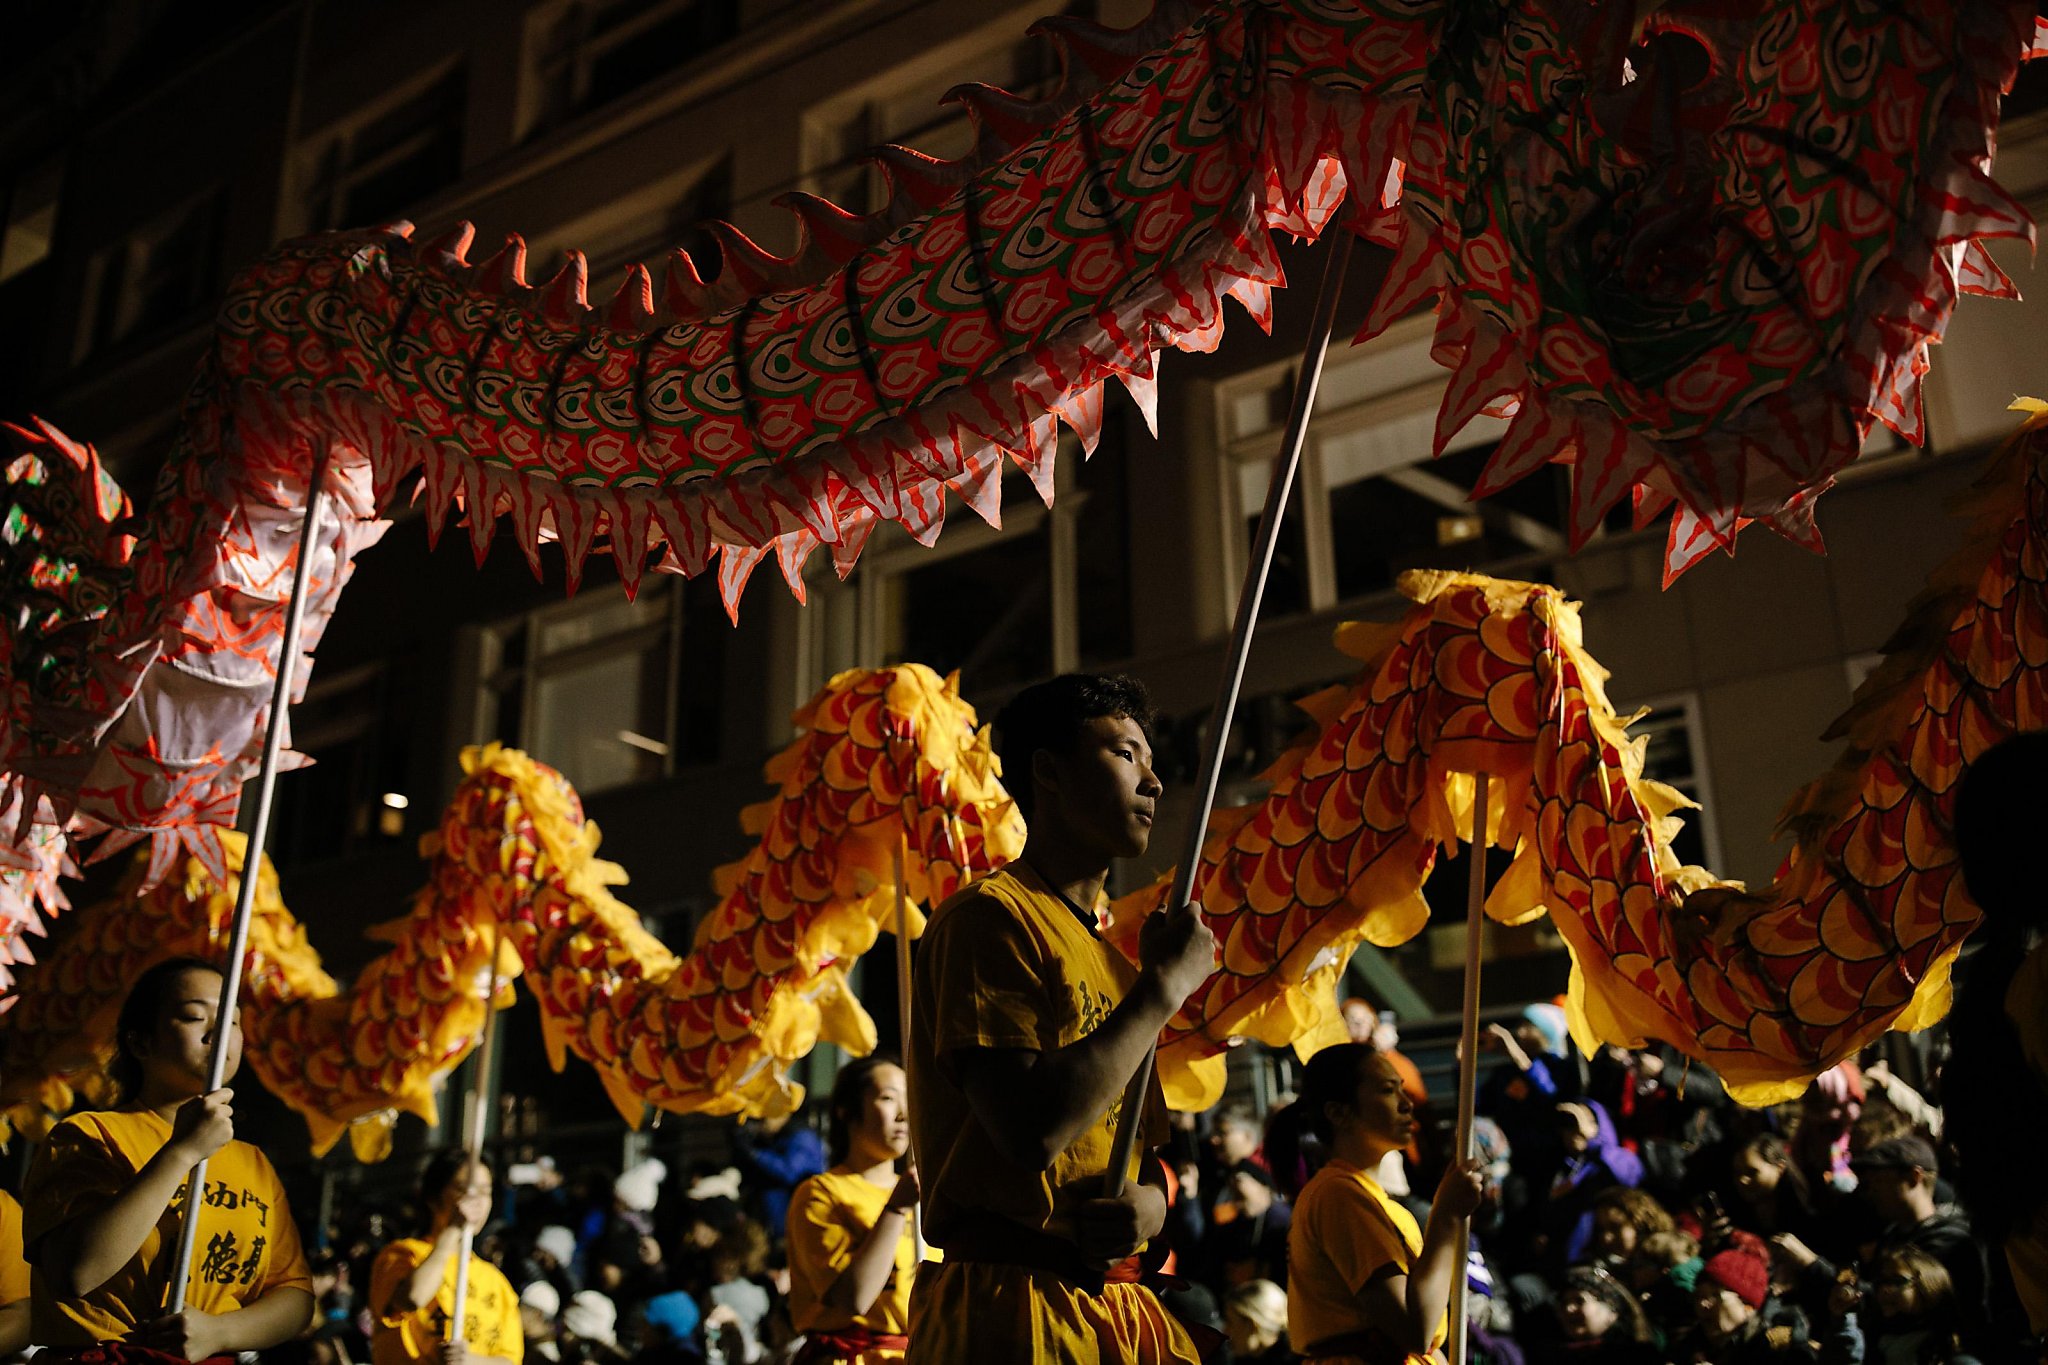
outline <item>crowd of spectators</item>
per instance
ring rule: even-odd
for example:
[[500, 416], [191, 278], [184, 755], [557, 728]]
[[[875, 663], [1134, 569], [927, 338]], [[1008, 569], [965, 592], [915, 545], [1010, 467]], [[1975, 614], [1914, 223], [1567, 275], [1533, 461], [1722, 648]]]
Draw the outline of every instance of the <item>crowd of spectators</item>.
[[[1997, 1256], [1973, 1233], [1944, 1176], [1941, 1109], [1879, 1064], [1835, 1067], [1794, 1102], [1760, 1110], [1733, 1105], [1712, 1073], [1667, 1049], [1576, 1052], [1558, 1006], [1540, 1003], [1485, 1036], [1476, 1133], [1487, 1183], [1467, 1262], [1469, 1359], [1499, 1365], [1816, 1362], [1832, 1365], [1919, 1365], [2005, 1359], [2029, 1333]], [[1170, 1226], [1180, 1270], [1213, 1301], [1238, 1362], [1291, 1362], [1285, 1335], [1288, 1207], [1258, 1145], [1259, 1119], [1246, 1107], [1224, 1106], [1207, 1127], [1183, 1126], [1178, 1172], [1184, 1202]], [[1395, 1063], [1425, 1119], [1417, 1144], [1386, 1159], [1379, 1183], [1422, 1221], [1451, 1147], [1448, 1096], [1427, 1093], [1413, 1065]], [[1399, 1055], [1389, 1024], [1359, 1001], [1346, 1002], [1352, 1038]]]
[[[1556, 1006], [1537, 1005], [1484, 1039], [1477, 1134], [1487, 1181], [1467, 1268], [1470, 1359], [1499, 1365], [1807, 1361], [1839, 1365], [1997, 1361], [1997, 1345], [2027, 1335], [1996, 1257], [1972, 1233], [1945, 1180], [1941, 1109], [1879, 1065], [1836, 1067], [1796, 1102], [1765, 1110], [1733, 1105], [1711, 1072], [1666, 1050], [1576, 1052]], [[828, 1164], [820, 1135], [802, 1118], [738, 1126], [730, 1160], [675, 1174], [652, 1158], [619, 1173], [594, 1169], [557, 1173], [544, 1161], [499, 1184], [492, 1219], [477, 1244], [516, 1289], [528, 1356], [554, 1365], [789, 1362], [801, 1345], [791, 1325], [782, 1230], [793, 1188]], [[1294, 1361], [1286, 1338], [1289, 1204], [1264, 1154], [1265, 1116], [1239, 1102], [1179, 1118], [1165, 1156], [1175, 1194], [1165, 1235], [1172, 1251], [1169, 1307], [1213, 1340], [1212, 1359], [1255, 1365]], [[381, 1245], [415, 1231], [395, 1212], [360, 1214], [313, 1263], [322, 1312], [306, 1349], [311, 1365], [370, 1361], [369, 1267]], [[1353, 1036], [1389, 1054], [1426, 1121], [1414, 1146], [1390, 1157], [1378, 1175], [1387, 1192], [1423, 1217], [1452, 1142], [1449, 1095], [1428, 1093], [1387, 1020], [1356, 1000], [1346, 1009]]]

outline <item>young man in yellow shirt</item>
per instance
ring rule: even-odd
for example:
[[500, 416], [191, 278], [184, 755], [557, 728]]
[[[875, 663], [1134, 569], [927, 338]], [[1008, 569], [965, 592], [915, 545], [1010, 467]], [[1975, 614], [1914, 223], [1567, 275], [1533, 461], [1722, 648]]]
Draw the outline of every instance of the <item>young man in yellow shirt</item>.
[[1160, 913], [1144, 926], [1136, 969], [1100, 939], [1096, 912], [1110, 863], [1145, 853], [1161, 785], [1151, 765], [1150, 710], [1142, 685], [1128, 678], [1067, 675], [1021, 692], [996, 721], [1005, 781], [1031, 828], [1022, 858], [960, 892], [933, 913], [915, 973], [909, 1060], [913, 1143], [924, 1190], [926, 1235], [946, 1259], [921, 1267], [911, 1302], [908, 1363], [1195, 1362], [1189, 1335], [1137, 1281], [1137, 1255], [1163, 1224], [1167, 1200], [1157, 1184], [1136, 1178], [1157, 1164], [1135, 1160], [1126, 1192], [1115, 1201], [1100, 1196], [1125, 1087], [1164, 1024], [1215, 967], [1215, 939], [1192, 909]]

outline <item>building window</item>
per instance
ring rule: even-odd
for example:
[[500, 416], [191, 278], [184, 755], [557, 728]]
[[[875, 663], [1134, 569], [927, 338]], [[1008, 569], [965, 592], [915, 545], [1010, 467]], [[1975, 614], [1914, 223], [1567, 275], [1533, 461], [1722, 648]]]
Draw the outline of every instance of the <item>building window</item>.
[[[808, 188], [854, 213], [881, 208], [882, 179], [863, 158], [877, 145], [900, 144], [940, 159], [955, 159], [971, 151], [971, 127], [961, 107], [940, 103], [949, 90], [966, 82], [988, 83], [1030, 100], [1051, 95], [1061, 77], [1053, 45], [1035, 36], [1018, 40], [1014, 26], [1004, 21], [987, 30], [992, 36], [943, 49], [925, 63], [893, 71], [881, 82], [872, 82], [812, 108], [803, 121], [803, 156]], [[1094, 4], [1069, 4], [1064, 13], [1093, 16]]]
[[923, 663], [942, 673], [958, 670], [968, 699], [985, 708], [1032, 681], [1077, 668], [1100, 668], [1128, 657], [1132, 648], [1126, 464], [1114, 438], [1126, 416], [1117, 400], [1108, 403], [1101, 448], [1085, 463], [1072, 436], [1065, 434], [1057, 461], [1055, 503], [1046, 509], [1028, 480], [1012, 467], [1004, 479], [1002, 526], [994, 529], [957, 504], [948, 510], [948, 528], [933, 548], [921, 547], [893, 525], [878, 530], [849, 584], [851, 592], [828, 596], [804, 615], [800, 690], [813, 689], [842, 668], [904, 662]]
[[729, 155], [654, 179], [533, 240], [530, 258], [551, 271], [566, 249], [580, 250], [586, 256], [592, 300], [608, 299], [615, 290], [627, 265], [652, 263], [657, 279], [667, 254], [678, 247], [688, 251], [701, 278], [709, 281], [718, 275], [723, 261], [715, 238], [703, 225], [730, 214], [732, 198], [732, 164]]
[[33, 166], [15, 180], [7, 199], [4, 235], [0, 235], [0, 284], [47, 260], [53, 249], [64, 166], [61, 158], [52, 157]]
[[299, 156], [305, 226], [311, 231], [372, 226], [395, 219], [459, 176], [462, 166], [467, 89], [466, 72], [459, 66], [441, 72], [311, 140]]
[[736, 34], [740, 7], [734, 0], [568, 0], [539, 9], [529, 18], [522, 136], [530, 136], [563, 125], [578, 115], [642, 87], [670, 71], [690, 63]]
[[535, 758], [560, 770], [583, 795], [656, 779], [672, 771], [678, 724], [677, 666], [682, 594], [665, 576], [645, 583], [635, 601], [615, 592], [593, 592], [589, 598], [542, 608], [485, 630], [482, 639], [482, 734], [525, 749]]
[[281, 867], [343, 858], [365, 845], [402, 836], [407, 828], [410, 794], [404, 790], [404, 752], [391, 744], [384, 723], [390, 681], [383, 665], [372, 664], [336, 673], [317, 673], [290, 714], [292, 747], [314, 760], [310, 766], [286, 774], [278, 784], [272, 855]]
[[216, 188], [158, 216], [118, 243], [96, 252], [88, 263], [84, 304], [76, 356], [80, 361], [101, 348], [178, 323], [212, 303], [217, 292], [225, 191]]
[[[1381, 337], [1360, 347], [1331, 350], [1262, 611], [1267, 618], [1328, 609], [1341, 602], [1386, 593], [1406, 569], [1499, 567], [1538, 577], [1568, 552], [1570, 485], [1565, 467], [1551, 464], [1480, 503], [1470, 501], [1470, 492], [1508, 426], [1504, 420], [1477, 416], [1450, 442], [1441, 458], [1429, 457], [1436, 416], [1449, 375], [1429, 358], [1434, 315], [1416, 315], [1397, 324]], [[1242, 573], [1284, 429], [1296, 367], [1282, 364], [1225, 382], [1217, 390], [1217, 426], [1224, 436], [1224, 499], [1233, 583]], [[1610, 514], [1603, 532], [1627, 528], [1626, 501]]]
[[1722, 866], [1714, 799], [1705, 761], [1705, 744], [1697, 699], [1689, 695], [1652, 701], [1645, 716], [1630, 727], [1631, 736], [1647, 736], [1643, 775], [1677, 789], [1700, 807], [1682, 812], [1683, 824], [1672, 845], [1680, 864], [1701, 866], [1713, 870]]

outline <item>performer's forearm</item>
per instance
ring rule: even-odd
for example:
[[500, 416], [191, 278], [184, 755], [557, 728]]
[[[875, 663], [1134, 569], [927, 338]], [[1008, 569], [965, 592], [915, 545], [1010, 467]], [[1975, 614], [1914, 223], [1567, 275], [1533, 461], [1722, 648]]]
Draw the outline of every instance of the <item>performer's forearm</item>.
[[827, 1306], [857, 1316], [866, 1314], [881, 1295], [895, 1266], [897, 1249], [902, 1239], [904, 1214], [901, 1209], [885, 1209], [844, 1270], [821, 1297]]
[[20, 1352], [29, 1344], [31, 1301], [25, 1298], [0, 1307], [0, 1355], [10, 1355]]
[[417, 1311], [433, 1300], [444, 1283], [449, 1262], [461, 1249], [462, 1229], [459, 1224], [451, 1224], [437, 1234], [431, 1251], [406, 1279], [399, 1281], [393, 1290], [391, 1303], [377, 1306], [379, 1312], [389, 1317]]
[[1406, 1289], [1405, 1339], [1396, 1343], [1412, 1354], [1427, 1350], [1446, 1311], [1455, 1277], [1463, 1272], [1465, 1259], [1465, 1221], [1433, 1208], [1425, 1232], [1423, 1245], [1409, 1272]]
[[246, 1307], [223, 1315], [216, 1321], [222, 1343], [217, 1349], [236, 1353], [265, 1350], [296, 1338], [310, 1324], [316, 1305], [315, 1297], [307, 1290], [291, 1287], [277, 1287]]
[[1071, 1045], [1045, 1052], [979, 1049], [964, 1062], [962, 1079], [976, 1117], [1008, 1158], [1031, 1169], [1044, 1170], [1116, 1102], [1172, 1012], [1173, 1005], [1149, 973], [1145, 973], [1099, 1027]]
[[82, 1297], [96, 1290], [136, 1255], [199, 1159], [183, 1145], [173, 1141], [159, 1150], [112, 1200], [93, 1211], [70, 1220], [46, 1234], [37, 1245], [35, 1261], [55, 1297], [66, 1299]]

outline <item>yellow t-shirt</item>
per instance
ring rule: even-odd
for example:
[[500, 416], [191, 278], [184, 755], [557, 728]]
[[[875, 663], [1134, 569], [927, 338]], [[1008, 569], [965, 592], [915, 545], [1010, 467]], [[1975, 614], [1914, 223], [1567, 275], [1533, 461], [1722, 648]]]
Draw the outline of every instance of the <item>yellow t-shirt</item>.
[[[266, 1156], [246, 1142], [232, 1141], [210, 1158], [187, 1294], [188, 1306], [214, 1315], [234, 1311], [281, 1287], [312, 1291], [309, 1272], [282, 1185]], [[58, 1124], [37, 1154], [24, 1186], [23, 1231], [31, 1265], [42, 1238], [73, 1218], [96, 1211], [118, 1194], [170, 1138], [171, 1123], [151, 1112], [112, 1111], [76, 1114]], [[42, 1346], [69, 1347], [125, 1338], [139, 1325], [162, 1315], [166, 1303], [186, 1196], [181, 1188], [133, 1258], [93, 1292], [79, 1299], [59, 1300], [49, 1293], [41, 1273], [32, 1276], [31, 1339]]]
[[[1003, 869], [968, 886], [934, 911], [924, 936], [913, 984], [912, 1028], [908, 1059], [913, 1141], [922, 1182], [925, 1236], [943, 1249], [951, 1231], [967, 1220], [992, 1214], [1031, 1229], [1071, 1238], [1075, 1205], [1098, 1196], [1122, 1102], [1121, 1097], [1041, 1173], [1008, 1160], [977, 1121], [951, 1062], [961, 1049], [976, 1047], [1050, 1051], [1075, 1043], [1101, 1025], [1132, 985], [1137, 971], [1032, 874]], [[1156, 1081], [1148, 1110], [1159, 1103]], [[1131, 1179], [1136, 1180], [1140, 1160], [1134, 1155]]]
[[0, 1190], [0, 1307], [29, 1298], [31, 1291], [31, 1276], [24, 1254], [22, 1207], [13, 1195]]
[[[1342, 1159], [1332, 1159], [1308, 1182], [1296, 1203], [1288, 1240], [1288, 1340], [1298, 1352], [1335, 1338], [1386, 1329], [1366, 1314], [1359, 1297], [1368, 1284], [1389, 1272], [1405, 1274], [1422, 1248], [1422, 1235], [1411, 1213], [1389, 1198], [1369, 1172]], [[1439, 1324], [1433, 1342], [1440, 1346], [1447, 1336], [1447, 1321]]]
[[825, 1306], [823, 1297], [851, 1263], [855, 1252], [880, 1219], [890, 1191], [872, 1183], [858, 1173], [837, 1167], [803, 1181], [793, 1192], [787, 1218], [787, 1244], [790, 1275], [789, 1302], [792, 1322], [799, 1333], [834, 1332], [857, 1326], [877, 1333], [900, 1335], [907, 1332], [910, 1293], [917, 1262], [915, 1229], [906, 1215], [895, 1254], [895, 1266], [881, 1294], [866, 1314], [855, 1315]]
[[[2024, 1056], [2040, 1080], [2048, 1085], [2048, 944], [2034, 947], [2015, 975], [2005, 996], [2005, 1010], [2015, 1029]], [[2035, 1332], [2048, 1331], [2048, 1209], [2039, 1210], [2029, 1225], [2006, 1235], [2004, 1245], [2016, 1292]]]
[[[432, 1254], [432, 1243], [422, 1239], [402, 1239], [385, 1247], [373, 1263], [369, 1304], [378, 1315], [372, 1342], [373, 1365], [398, 1365], [434, 1359], [448, 1336], [448, 1324], [454, 1305], [457, 1258], [448, 1256], [442, 1284], [433, 1299], [415, 1312], [391, 1315], [384, 1312], [398, 1286]], [[524, 1350], [517, 1296], [499, 1268], [472, 1254], [464, 1313], [464, 1338], [471, 1352], [521, 1362]]]

